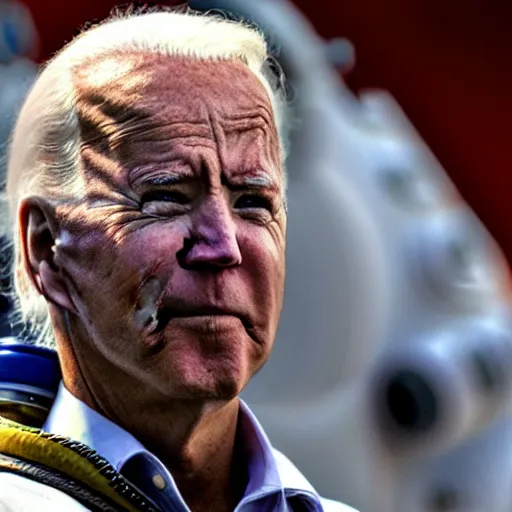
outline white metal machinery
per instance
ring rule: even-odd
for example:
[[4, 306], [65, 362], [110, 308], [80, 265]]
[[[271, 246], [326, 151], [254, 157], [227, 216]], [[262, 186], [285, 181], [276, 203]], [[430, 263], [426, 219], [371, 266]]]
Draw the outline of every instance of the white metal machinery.
[[12, 0], [0, 0], [0, 171], [3, 179], [5, 155], [5, 150], [19, 109], [25, 97], [37, 74], [37, 66], [28, 56], [34, 52], [38, 38], [33, 19], [29, 11], [22, 3]]
[[[37, 75], [37, 64], [28, 59], [22, 58], [18, 58], [7, 64], [0, 63], [0, 162], [2, 162], [4, 152], [15, 122], [17, 114], [21, 105]], [[3, 165], [0, 163], [0, 167], [3, 174]]]
[[[37, 37], [33, 20], [29, 12], [22, 4], [9, 0], [0, 0], [0, 191], [3, 190], [5, 177], [6, 155], [7, 146], [18, 111], [25, 97], [37, 74], [37, 65], [28, 57], [35, 48]], [[3, 239], [7, 212], [0, 208], [0, 337], [13, 335], [12, 329], [7, 315], [12, 306], [10, 301], [4, 293], [7, 285], [6, 270], [9, 266], [10, 253]]]
[[353, 97], [326, 58], [325, 44], [289, 1], [206, 0], [190, 2], [193, 7], [226, 9], [256, 22], [280, 51], [280, 61], [294, 89], [293, 114], [301, 126], [293, 135], [288, 166], [289, 223], [287, 287], [283, 314], [273, 357], [243, 393], [277, 446], [292, 458], [325, 496], [343, 500], [364, 512], [476, 511], [501, 512], [512, 510], [512, 425], [510, 414], [512, 359], [509, 277], [505, 258], [479, 219], [458, 194], [455, 187], [392, 97], [383, 91]]

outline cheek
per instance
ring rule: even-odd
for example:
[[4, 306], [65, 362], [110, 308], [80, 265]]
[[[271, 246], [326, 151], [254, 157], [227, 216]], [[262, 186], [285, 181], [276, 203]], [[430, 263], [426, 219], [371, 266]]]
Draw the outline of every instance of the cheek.
[[274, 278], [277, 277], [276, 273], [280, 275], [284, 271], [285, 261], [285, 229], [286, 231], [285, 219], [279, 219], [271, 222], [267, 225], [263, 227], [255, 225], [245, 226], [238, 230], [239, 235], [238, 237], [241, 247], [247, 258], [259, 260], [261, 264], [265, 266], [270, 273], [274, 273]]
[[[86, 325], [96, 342], [102, 344], [103, 349], [115, 351], [120, 344], [126, 346], [141, 334], [134, 321], [139, 291], [146, 278], [156, 277], [164, 287], [169, 282], [178, 293], [188, 294], [197, 289], [205, 290], [206, 277], [183, 269], [178, 264], [176, 255], [183, 247], [183, 242], [189, 232], [185, 221], [168, 223], [159, 222], [134, 229], [121, 239], [110, 236], [100, 229], [81, 230], [88, 234], [69, 238], [69, 249], [65, 263], [76, 305], [80, 312], [81, 322]], [[275, 221], [266, 226], [243, 222], [236, 226], [238, 243], [242, 254], [242, 266], [233, 269], [217, 283], [218, 287], [254, 312], [254, 318], [264, 338], [273, 338], [282, 306], [285, 270], [285, 237], [283, 224]]]
[[175, 255], [183, 245], [183, 236], [180, 229], [169, 227], [163, 229], [155, 224], [131, 233], [120, 241], [114, 241], [104, 233], [89, 231], [88, 235], [75, 240], [73, 254], [66, 258], [66, 270], [74, 298], [83, 320], [105, 335], [111, 335], [114, 330], [119, 330], [121, 324], [129, 330], [137, 303], [139, 290], [143, 282], [151, 276], [156, 276], [164, 283], [172, 273], [176, 259]]
[[267, 315], [280, 312], [283, 298], [285, 273], [285, 246], [284, 233], [277, 224], [263, 228], [255, 226], [241, 230], [238, 238], [242, 255], [242, 264], [243, 270], [249, 277], [252, 283], [252, 300], [254, 304], [265, 306]]

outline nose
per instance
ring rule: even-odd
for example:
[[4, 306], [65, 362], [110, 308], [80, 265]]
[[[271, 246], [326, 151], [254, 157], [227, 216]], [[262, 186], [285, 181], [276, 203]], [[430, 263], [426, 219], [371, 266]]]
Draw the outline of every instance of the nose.
[[224, 197], [209, 200], [195, 213], [192, 223], [191, 236], [184, 243], [184, 247], [178, 254], [178, 260], [182, 267], [192, 270], [209, 269], [220, 269], [238, 266], [243, 261], [237, 238], [235, 221]]

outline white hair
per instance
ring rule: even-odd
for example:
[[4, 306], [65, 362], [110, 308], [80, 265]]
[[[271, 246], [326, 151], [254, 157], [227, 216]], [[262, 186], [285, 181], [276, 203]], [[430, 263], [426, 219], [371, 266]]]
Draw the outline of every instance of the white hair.
[[282, 153], [284, 160], [283, 134], [285, 101], [272, 67], [272, 63], [264, 36], [256, 29], [243, 22], [191, 12], [179, 12], [171, 10], [124, 15], [112, 18], [83, 32], [62, 50], [45, 66], [29, 94], [21, 111], [14, 131], [9, 153], [6, 190], [14, 255], [14, 289], [20, 321], [36, 332], [35, 343], [49, 345], [54, 343], [46, 301], [33, 286], [25, 268], [20, 250], [21, 245], [18, 212], [20, 203], [25, 197], [37, 195], [61, 202], [80, 198], [83, 193], [80, 152], [80, 126], [75, 106], [77, 94], [73, 81], [73, 70], [93, 57], [106, 57], [120, 51], [180, 56], [201, 60], [240, 60], [260, 80], [270, 97], [280, 138]]

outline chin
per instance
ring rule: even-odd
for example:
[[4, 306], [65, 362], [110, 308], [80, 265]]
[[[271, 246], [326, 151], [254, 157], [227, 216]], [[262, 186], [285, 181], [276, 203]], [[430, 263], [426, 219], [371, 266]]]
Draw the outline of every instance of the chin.
[[239, 396], [243, 390], [247, 382], [240, 382], [239, 380], [231, 379], [222, 379], [217, 382], [214, 390], [213, 391], [213, 395], [216, 399], [224, 401], [229, 401]]
[[229, 401], [237, 397], [242, 391], [247, 383], [247, 379], [237, 375], [221, 372], [213, 374], [205, 375], [200, 375], [196, 374], [195, 379], [191, 376], [175, 375], [172, 384], [172, 388], [168, 390], [169, 394], [180, 399], [193, 400]]
[[221, 324], [222, 329], [204, 328], [204, 324], [181, 321], [175, 322], [172, 329], [167, 329], [164, 334], [166, 338], [158, 352], [152, 355], [148, 370], [158, 382], [153, 382], [160, 388], [164, 387], [166, 395], [172, 395], [177, 398], [190, 399], [231, 400], [240, 394], [256, 371], [262, 366], [268, 357], [267, 350], [257, 345], [239, 324]]
[[222, 353], [210, 354], [206, 356], [200, 352], [188, 351], [186, 353], [174, 352], [162, 367], [163, 373], [158, 377], [161, 383], [166, 383], [168, 393], [180, 398], [193, 399], [231, 400], [240, 394], [254, 373], [254, 365], [246, 352], [242, 350], [233, 350]]
[[200, 385], [207, 393], [212, 393], [220, 399], [231, 399], [239, 395], [247, 384], [254, 372], [254, 366], [249, 354], [243, 350], [235, 350], [209, 359], [204, 366], [196, 368], [193, 374], [196, 378], [195, 383]]

